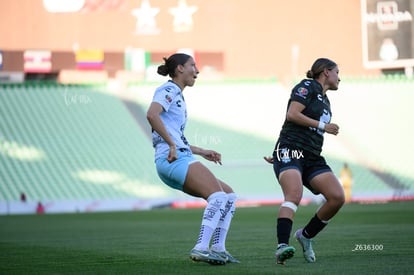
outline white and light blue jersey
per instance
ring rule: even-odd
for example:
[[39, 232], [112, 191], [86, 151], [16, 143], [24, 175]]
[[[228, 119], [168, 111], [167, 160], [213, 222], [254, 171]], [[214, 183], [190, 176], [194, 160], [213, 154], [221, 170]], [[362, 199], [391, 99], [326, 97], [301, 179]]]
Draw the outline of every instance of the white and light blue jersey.
[[[184, 135], [184, 131], [187, 120], [187, 108], [180, 87], [172, 81], [170, 80], [156, 89], [152, 102], [160, 103], [165, 111], [160, 114], [160, 117], [168, 133], [178, 149], [183, 148], [190, 149], [189, 144]], [[169, 146], [161, 136], [156, 131], [152, 130], [152, 140], [155, 151], [155, 160], [162, 156], [168, 154], [169, 150]]]

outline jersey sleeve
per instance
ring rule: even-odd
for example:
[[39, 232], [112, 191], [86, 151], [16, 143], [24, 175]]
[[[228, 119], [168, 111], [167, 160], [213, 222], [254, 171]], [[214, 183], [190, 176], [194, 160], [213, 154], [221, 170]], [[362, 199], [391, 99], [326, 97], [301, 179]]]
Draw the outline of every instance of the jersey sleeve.
[[292, 90], [291, 97], [290, 96], [291, 101], [295, 101], [300, 103], [306, 106], [308, 106], [311, 101], [312, 97], [312, 90], [310, 84], [310, 82], [305, 80], [296, 85]]
[[164, 86], [162, 87], [161, 87], [155, 91], [154, 96], [152, 101], [161, 104], [163, 108], [167, 113], [172, 103], [175, 96], [176, 96], [175, 89], [169, 86]]

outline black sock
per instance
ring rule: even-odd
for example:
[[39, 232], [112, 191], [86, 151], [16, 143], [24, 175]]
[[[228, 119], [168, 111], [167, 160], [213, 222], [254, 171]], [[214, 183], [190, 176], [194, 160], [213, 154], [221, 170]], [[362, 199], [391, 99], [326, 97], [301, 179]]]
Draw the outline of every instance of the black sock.
[[312, 238], [316, 236], [327, 224], [323, 222], [318, 218], [316, 214], [315, 215], [304, 228], [302, 233], [305, 238]]
[[289, 238], [291, 233], [292, 227], [292, 220], [288, 218], [278, 218], [277, 223], [277, 232], [278, 244], [285, 243], [285, 244], [289, 244]]

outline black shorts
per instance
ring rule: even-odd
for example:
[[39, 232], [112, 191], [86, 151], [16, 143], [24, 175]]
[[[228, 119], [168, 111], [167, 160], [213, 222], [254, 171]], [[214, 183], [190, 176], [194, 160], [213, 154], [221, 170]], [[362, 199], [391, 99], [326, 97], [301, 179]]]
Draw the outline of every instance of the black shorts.
[[301, 173], [303, 185], [313, 193], [318, 194], [320, 193], [316, 191], [310, 186], [310, 181], [316, 176], [323, 173], [328, 172], [332, 172], [331, 168], [327, 164], [324, 157], [309, 152], [295, 147], [290, 145], [277, 145], [277, 146], [273, 154], [273, 167], [275, 174], [278, 180], [281, 172], [290, 169], [296, 169]]

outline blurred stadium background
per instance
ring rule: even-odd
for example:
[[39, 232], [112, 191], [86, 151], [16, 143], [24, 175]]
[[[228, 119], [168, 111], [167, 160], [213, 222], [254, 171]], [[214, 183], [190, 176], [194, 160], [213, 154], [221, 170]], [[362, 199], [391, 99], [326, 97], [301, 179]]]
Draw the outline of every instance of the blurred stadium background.
[[[155, 88], [163, 82], [154, 72], [162, 57], [177, 51], [185, 51], [194, 55], [202, 72], [195, 86], [185, 90], [190, 119], [186, 130], [189, 141], [195, 145], [220, 151], [223, 157], [223, 167], [206, 163], [216, 175], [233, 186], [239, 196], [241, 205], [279, 203], [283, 198], [271, 166], [262, 157], [271, 154], [283, 120], [287, 101], [293, 84], [302, 77], [315, 58], [326, 55], [339, 63], [342, 81], [339, 90], [329, 93], [333, 111], [333, 121], [341, 126], [340, 136], [325, 136], [324, 154], [337, 176], [346, 162], [353, 173], [352, 201], [365, 202], [414, 199], [414, 174], [410, 157], [414, 155], [412, 126], [414, 122], [409, 112], [414, 96], [412, 69], [414, 65], [413, 20], [414, 2], [409, 0], [389, 1], [281, 1], [262, 0], [254, 4], [249, 1], [172, 1], [141, 0], [75, 1], [7, 0], [0, 3], [0, 30], [5, 36], [0, 45], [0, 214], [35, 213], [39, 201], [44, 206], [46, 213], [130, 210], [169, 206], [190, 207], [201, 202], [168, 188], [159, 180], [154, 167], [150, 131], [145, 115]], [[381, 42], [386, 38], [393, 38], [398, 54], [392, 49], [388, 55], [381, 55]], [[309, 14], [321, 8], [334, 11], [325, 17], [309, 19]], [[305, 192], [304, 203], [322, 199]], [[325, 22], [330, 22], [323, 32], [315, 31]], [[22, 202], [20, 196], [23, 191], [27, 202]]]

